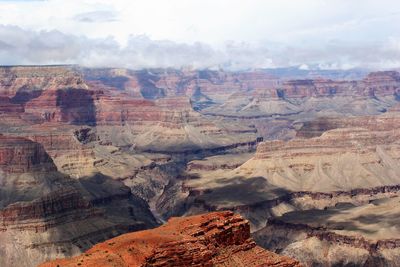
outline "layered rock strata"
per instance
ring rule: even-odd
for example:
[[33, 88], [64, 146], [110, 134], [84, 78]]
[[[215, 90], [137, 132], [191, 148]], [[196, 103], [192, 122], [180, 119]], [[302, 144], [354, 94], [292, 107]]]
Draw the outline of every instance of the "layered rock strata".
[[[189, 215], [213, 210], [230, 209], [248, 218], [253, 230], [263, 227], [268, 219], [293, 211], [333, 207], [341, 201], [363, 206], [375, 198], [386, 198], [398, 195], [399, 176], [398, 161], [400, 157], [398, 137], [399, 116], [395, 115], [399, 99], [399, 74], [395, 72], [377, 72], [355, 81], [322, 78], [283, 80], [267, 71], [236, 72], [181, 70], [161, 70], [89, 69], [67, 66], [48, 66], [44, 67], [0, 67], [0, 134], [0, 172], [1, 183], [0, 194], [1, 220], [0, 265], [29, 266], [52, 258], [76, 255], [100, 241], [128, 231], [142, 229], [156, 225], [146, 200], [156, 216]], [[261, 143], [262, 138], [286, 140]], [[258, 151], [254, 157], [250, 154], [258, 144]]]
[[284, 81], [273, 86], [253, 88], [249, 91], [243, 90], [235, 91], [220, 104], [210, 105], [201, 111], [205, 114], [229, 118], [246, 119], [255, 119], [275, 117], [282, 117], [291, 118], [295, 120], [318, 116], [339, 116], [379, 114], [386, 111], [396, 104], [399, 99], [400, 86], [399, 73], [394, 71], [378, 72], [370, 74], [362, 80], [354, 81], [342, 81], [322, 79], [292, 80]]
[[391, 198], [382, 198], [357, 206], [346, 203], [342, 203], [334, 207], [323, 210], [311, 210], [290, 212], [280, 217], [268, 220], [267, 225], [262, 229], [253, 234], [254, 237], [261, 246], [301, 260], [306, 266], [325, 265], [331, 266], [340, 265], [373, 266], [396, 266], [399, 259], [400, 244], [399, 233], [396, 226], [398, 222], [398, 208], [399, 196]]
[[157, 224], [146, 203], [141, 199], [131, 194], [130, 189], [121, 183], [101, 174], [95, 174], [89, 177], [81, 177], [77, 181], [57, 171], [57, 167], [42, 145], [24, 138], [0, 135], [0, 241], [0, 266], [34, 266], [40, 262], [57, 257], [70, 256], [76, 254], [105, 239], [130, 231], [146, 229]]
[[282, 257], [258, 247], [250, 237], [249, 223], [241, 217], [230, 212], [219, 212], [183, 218], [171, 218], [164, 226], [151, 230], [126, 234], [97, 245], [79, 256], [71, 259], [58, 260], [40, 265], [41, 266], [127, 266], [283, 266], [301, 266], [299, 262], [286, 257]]
[[80, 73], [76, 71], [70, 66], [38, 66], [26, 67], [22, 66], [18, 67], [4, 67], [0, 67], [0, 95], [10, 97], [15, 103], [23, 103], [35, 96], [39, 96], [41, 92], [48, 90], [64, 89], [69, 88], [87, 88]]
[[392, 126], [392, 130], [380, 131], [376, 129], [372, 131], [362, 128], [346, 128], [331, 130], [324, 133], [319, 137], [308, 139], [295, 139], [287, 142], [281, 141], [266, 142], [259, 145], [255, 157], [241, 166], [240, 171], [252, 176], [262, 176], [267, 178], [269, 183], [278, 187], [293, 191], [306, 191], [327, 192], [341, 190], [349, 190], [359, 188], [367, 188], [386, 185], [396, 185], [400, 183], [400, 174], [397, 164], [400, 154], [398, 140], [400, 133], [396, 126], [388, 121]]
[[[400, 172], [398, 166], [400, 155], [398, 122], [399, 115], [395, 112], [373, 117], [344, 118], [342, 123], [336, 125], [345, 125], [349, 128], [341, 128], [330, 130], [317, 137], [308, 139], [300, 138], [287, 141], [267, 141], [259, 144], [255, 156], [236, 168], [221, 170], [197, 161], [190, 163], [187, 174], [180, 182], [168, 187], [158, 203], [160, 210], [168, 210], [172, 214], [191, 214], [203, 211], [229, 209], [240, 213], [250, 220], [254, 230], [263, 226], [268, 218], [281, 215], [289, 211], [313, 208], [321, 209], [335, 205], [340, 202], [350, 202], [356, 204], [363, 204], [374, 198], [395, 196], [399, 194]], [[227, 156], [227, 163], [222, 163], [221, 167], [233, 162]], [[353, 120], [355, 127], [350, 128]]]

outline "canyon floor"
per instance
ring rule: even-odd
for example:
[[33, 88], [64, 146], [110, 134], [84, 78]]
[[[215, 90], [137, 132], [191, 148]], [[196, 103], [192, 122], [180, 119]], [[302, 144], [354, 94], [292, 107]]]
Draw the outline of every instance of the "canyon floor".
[[[143, 70], [85, 68], [77, 66], [32, 66], [28, 67], [0, 67], [0, 266], [36, 266], [44, 262], [51, 266], [55, 264], [94, 266], [100, 262], [112, 266], [175, 266], [188, 264], [230, 266], [269, 266], [265, 263], [282, 255], [291, 262], [309, 266], [395, 266], [400, 259], [400, 240], [397, 220], [400, 195], [400, 74], [395, 71], [371, 72], [317, 72], [301, 76], [288, 72], [281, 76], [268, 70], [241, 72], [173, 70], [169, 69]], [[246, 231], [235, 231], [235, 225], [221, 223], [234, 231], [233, 235], [217, 237], [202, 233], [213, 248], [195, 238], [191, 226], [219, 219], [244, 223]], [[187, 256], [185, 241], [208, 257], [207, 262]], [[182, 261], [165, 262], [165, 250], [170, 256], [177, 251], [183, 255]], [[105, 250], [110, 251], [109, 259], [101, 253]], [[109, 248], [107, 242], [119, 244]], [[144, 258], [131, 258], [142, 253]], [[140, 244], [132, 248], [130, 242]], [[163, 240], [157, 245], [153, 240]]]

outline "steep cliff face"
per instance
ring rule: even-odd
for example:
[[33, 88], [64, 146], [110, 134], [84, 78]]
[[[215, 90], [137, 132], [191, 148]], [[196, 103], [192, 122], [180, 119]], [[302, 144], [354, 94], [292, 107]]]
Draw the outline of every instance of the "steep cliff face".
[[287, 257], [282, 257], [258, 247], [250, 237], [250, 231], [248, 222], [239, 216], [229, 212], [219, 212], [183, 218], [172, 218], [164, 225], [156, 229], [126, 234], [97, 245], [79, 256], [71, 259], [58, 260], [40, 265], [41, 266], [91, 266], [218, 266], [279, 266], [283, 267], [296, 266], [301, 266], [300, 263]]
[[96, 125], [96, 117], [94, 99], [95, 92], [84, 89], [76, 88], [65, 88], [67, 89], [46, 90], [38, 97], [29, 101], [25, 105], [25, 113], [30, 114], [35, 116], [44, 122], [55, 122], [77, 124], [81, 124]]
[[0, 266], [34, 266], [40, 262], [57, 257], [74, 255], [98, 242], [125, 232], [153, 227], [157, 224], [149, 209], [148, 205], [141, 199], [132, 195], [129, 188], [107, 176], [97, 174], [90, 177], [81, 177], [77, 180], [72, 179], [68, 176], [57, 171], [56, 166], [41, 144], [23, 138], [0, 135], [0, 210], [0, 237], [2, 241], [0, 245]]
[[[27, 121], [42, 122], [48, 121], [59, 122], [65, 122], [78, 124], [91, 123], [95, 123], [95, 119], [93, 97], [94, 92], [89, 91], [80, 73], [71, 67], [65, 66], [50, 66], [46, 67], [0, 67], [0, 95], [3, 99], [7, 99], [15, 107], [20, 107], [20, 112], [25, 112], [24, 117]], [[7, 108], [11, 109], [14, 107], [9, 104]]]
[[23, 138], [5, 136], [0, 134], [0, 168], [4, 171], [8, 173], [20, 173], [38, 171], [47, 172], [51, 172], [56, 170], [56, 169], [51, 159], [46, 152], [42, 145]]

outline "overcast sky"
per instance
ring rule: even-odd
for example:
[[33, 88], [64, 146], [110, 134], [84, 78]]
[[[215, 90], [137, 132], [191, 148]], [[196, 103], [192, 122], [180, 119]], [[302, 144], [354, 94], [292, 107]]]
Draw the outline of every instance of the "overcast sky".
[[345, 69], [356, 67], [383, 69], [400, 67], [400, 0], [394, 0], [125, 0], [50, 0], [46, 1], [14, 0], [0, 0], [0, 64], [81, 64], [86, 66], [142, 68], [147, 67], [178, 67], [243, 69], [295, 66]]

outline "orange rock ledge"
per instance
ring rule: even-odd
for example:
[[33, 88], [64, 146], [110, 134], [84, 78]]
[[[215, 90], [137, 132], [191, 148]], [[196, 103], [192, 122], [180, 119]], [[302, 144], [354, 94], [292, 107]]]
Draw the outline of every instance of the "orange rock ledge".
[[281, 267], [302, 266], [299, 262], [284, 256], [281, 256], [257, 246], [250, 236], [250, 227], [248, 221], [229, 211], [223, 211], [188, 217], [171, 218], [165, 225], [154, 229], [125, 234], [96, 245], [92, 248], [79, 256], [68, 259], [60, 259], [42, 264], [41, 267], [96, 266], [185, 266], [269, 266]]

